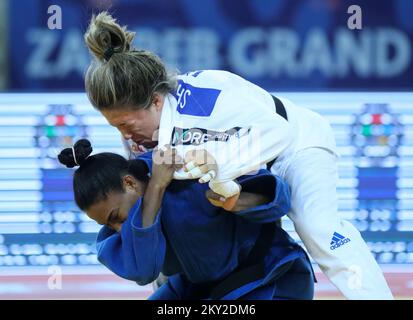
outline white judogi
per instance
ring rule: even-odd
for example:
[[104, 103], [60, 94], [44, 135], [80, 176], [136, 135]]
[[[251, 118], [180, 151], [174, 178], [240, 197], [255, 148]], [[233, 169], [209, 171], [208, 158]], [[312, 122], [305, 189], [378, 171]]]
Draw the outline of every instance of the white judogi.
[[337, 179], [337, 155], [334, 136], [328, 121], [313, 111], [296, 106], [289, 100], [278, 97], [284, 104], [288, 117], [288, 121], [275, 112], [274, 102], [270, 94], [261, 88], [236, 75], [224, 71], [206, 70], [179, 76], [178, 92], [166, 96], [161, 118], [159, 138], [159, 145], [171, 144], [178, 149], [179, 154], [184, 155], [188, 150], [199, 149], [207, 149], [215, 158], [219, 167], [215, 182], [227, 182], [256, 169], [271, 160], [277, 158], [271, 169], [273, 173], [283, 177], [290, 185], [292, 192], [292, 208], [289, 216], [293, 221], [296, 230], [310, 254], [323, 271], [345, 296], [350, 299], [392, 299], [392, 295], [379, 267], [357, 229], [339, 216], [337, 209], [336, 187]]

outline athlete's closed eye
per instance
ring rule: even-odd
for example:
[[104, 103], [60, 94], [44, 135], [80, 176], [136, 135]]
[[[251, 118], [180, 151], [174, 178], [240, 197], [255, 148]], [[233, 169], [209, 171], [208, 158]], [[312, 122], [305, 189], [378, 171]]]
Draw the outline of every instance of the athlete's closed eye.
[[113, 209], [110, 213], [107, 220], [106, 225], [110, 225], [110, 223], [115, 221], [117, 221], [115, 220], [119, 218], [119, 208], [115, 209]]

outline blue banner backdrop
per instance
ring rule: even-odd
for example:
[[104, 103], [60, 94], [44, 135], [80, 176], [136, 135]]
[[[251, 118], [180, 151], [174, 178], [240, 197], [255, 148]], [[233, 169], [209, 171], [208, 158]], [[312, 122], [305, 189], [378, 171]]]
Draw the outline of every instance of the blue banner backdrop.
[[[366, 0], [362, 1], [344, 0], [205, 0], [201, 1], [187, 0], [87, 0], [20, 0], [9, 2], [9, 58], [10, 90], [42, 91], [83, 90], [83, 76], [90, 59], [83, 41], [83, 35], [92, 14], [107, 8], [123, 24], [136, 31], [135, 46], [157, 52], [162, 57], [170, 68], [176, 68], [181, 72], [204, 69], [226, 69], [238, 74], [270, 90], [409, 90], [413, 87], [412, 41], [413, 37], [413, 0]], [[362, 10], [362, 30], [350, 30], [346, 24], [351, 14], [347, 13], [348, 7], [358, 3]], [[50, 5], [59, 5], [62, 10], [62, 30], [48, 30], [47, 21], [50, 16], [47, 12]]]

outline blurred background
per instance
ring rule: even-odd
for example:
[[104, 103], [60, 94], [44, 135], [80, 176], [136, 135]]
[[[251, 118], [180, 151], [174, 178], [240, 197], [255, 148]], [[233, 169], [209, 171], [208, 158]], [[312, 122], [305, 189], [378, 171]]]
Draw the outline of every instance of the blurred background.
[[[151, 292], [152, 286], [141, 287], [113, 275], [97, 262], [94, 242], [99, 226], [77, 209], [73, 201], [71, 186], [73, 171], [61, 167], [55, 159], [61, 149], [86, 136], [93, 142], [95, 152], [110, 151], [124, 154], [120, 136], [90, 105], [84, 93], [83, 76], [91, 59], [83, 41], [83, 35], [92, 14], [107, 9], [122, 23], [137, 32], [134, 46], [157, 52], [171, 69], [182, 73], [203, 69], [225, 69], [238, 74], [278, 95], [287, 97], [299, 105], [313, 109], [328, 118], [333, 127], [341, 156], [339, 164], [340, 181], [338, 189], [340, 213], [359, 229], [382, 268], [397, 299], [413, 299], [413, 65], [412, 50], [413, 28], [413, 0], [293, 0], [85, 0], [0, 0], [0, 299], [145, 299]], [[315, 266], [317, 272], [316, 297], [320, 299], [342, 299], [341, 295]], [[362, 30], [349, 28], [348, 7], [355, 4], [362, 9]], [[283, 225], [299, 241], [290, 221], [284, 218]], [[62, 24], [48, 22], [60, 10]]]

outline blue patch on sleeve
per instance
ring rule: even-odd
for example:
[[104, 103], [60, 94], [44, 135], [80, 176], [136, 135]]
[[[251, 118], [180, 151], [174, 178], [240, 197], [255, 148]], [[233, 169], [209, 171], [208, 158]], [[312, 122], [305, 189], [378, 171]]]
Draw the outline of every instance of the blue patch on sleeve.
[[201, 88], [192, 86], [186, 83], [179, 79], [178, 83], [178, 87], [177, 91], [172, 93], [176, 99], [178, 103], [177, 107], [177, 111], [181, 114], [197, 116], [202, 116], [206, 117], [210, 116], [214, 108], [219, 95], [221, 92], [220, 90], [208, 88]]

